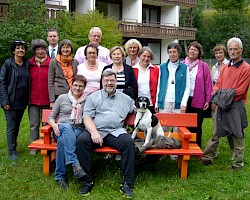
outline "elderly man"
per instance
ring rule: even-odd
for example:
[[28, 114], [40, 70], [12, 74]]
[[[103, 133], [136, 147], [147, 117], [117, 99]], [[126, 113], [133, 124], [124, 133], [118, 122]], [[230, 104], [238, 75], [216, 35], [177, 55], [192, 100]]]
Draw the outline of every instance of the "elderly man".
[[228, 40], [227, 47], [228, 53], [230, 58], [230, 62], [223, 67], [221, 71], [218, 79], [213, 88], [213, 95], [212, 100], [218, 107], [216, 115], [216, 129], [213, 136], [208, 143], [207, 147], [205, 149], [203, 157], [201, 159], [201, 163], [207, 165], [211, 164], [215, 156], [218, 143], [216, 142], [218, 137], [227, 136], [229, 135], [232, 136], [235, 155], [235, 159], [232, 166], [229, 170], [234, 171], [240, 169], [242, 169], [243, 165], [244, 151], [244, 134], [243, 129], [247, 127], [248, 123], [247, 120], [246, 111], [244, 105], [247, 101], [247, 95], [250, 82], [250, 65], [242, 59], [241, 55], [243, 51], [243, 47], [242, 42], [239, 38], [234, 37]]
[[58, 43], [59, 39], [58, 32], [54, 29], [49, 29], [48, 31], [47, 40], [49, 44], [47, 52], [47, 54], [51, 59], [55, 58], [58, 52]]
[[83, 169], [88, 174], [84, 178], [80, 193], [85, 196], [89, 194], [93, 186], [93, 177], [90, 170], [90, 154], [93, 149], [101, 146], [104, 144], [120, 151], [122, 162], [122, 172], [123, 180], [120, 190], [127, 196], [132, 196], [133, 194], [131, 186], [134, 182], [134, 172], [135, 150], [134, 142], [123, 127], [125, 119], [128, 113], [133, 113], [134, 101], [128, 96], [116, 90], [117, 82], [116, 72], [111, 69], [106, 69], [102, 75], [102, 81], [103, 89], [97, 91], [88, 96], [84, 109], [83, 119], [86, 129], [77, 139], [77, 153], [79, 161]]
[[[89, 45], [90, 44], [91, 44], [95, 45], [98, 49], [98, 56], [97, 61], [100, 61], [105, 63], [108, 65], [112, 63], [112, 62], [109, 55], [110, 53], [110, 51], [106, 48], [98, 44], [101, 42], [102, 36], [102, 30], [98, 27], [92, 27], [89, 33], [88, 37], [90, 41]], [[84, 63], [86, 62], [86, 58], [84, 53], [86, 46], [86, 45], [82, 47], [81, 47], [76, 51], [75, 58], [76, 59], [78, 60], [79, 64]]]

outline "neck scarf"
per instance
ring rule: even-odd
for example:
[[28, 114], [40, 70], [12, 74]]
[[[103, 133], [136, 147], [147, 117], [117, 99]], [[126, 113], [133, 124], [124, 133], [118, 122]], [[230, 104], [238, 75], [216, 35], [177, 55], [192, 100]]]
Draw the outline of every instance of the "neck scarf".
[[68, 58], [63, 58], [62, 56], [58, 54], [56, 57], [56, 59], [59, 63], [60, 62], [63, 73], [71, 89], [72, 86], [73, 74], [74, 76], [73, 71], [72, 60], [73, 60], [72, 56], [66, 57]]
[[197, 64], [198, 66], [198, 64], [200, 60], [198, 58], [192, 62], [190, 61], [188, 57], [186, 57], [184, 61], [184, 63], [188, 65], [189, 71], [191, 71]]
[[71, 113], [70, 118], [74, 124], [82, 124], [83, 110], [83, 104], [85, 100], [85, 96], [82, 94], [80, 98], [77, 101], [72, 94], [71, 90], [69, 90], [68, 95], [68, 97], [70, 101], [72, 104], [72, 109]]
[[45, 58], [39, 59], [39, 58], [35, 56], [35, 61], [40, 68], [40, 66], [45, 60], [46, 60], [47, 56], [46, 54]]

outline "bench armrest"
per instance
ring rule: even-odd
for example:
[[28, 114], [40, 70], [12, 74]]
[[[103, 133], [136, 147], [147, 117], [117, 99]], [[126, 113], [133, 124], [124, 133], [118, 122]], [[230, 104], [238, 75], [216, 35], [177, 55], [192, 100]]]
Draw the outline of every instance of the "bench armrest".
[[44, 144], [51, 144], [51, 133], [53, 130], [51, 126], [50, 125], [46, 125], [40, 128], [42, 134], [43, 132], [44, 136]]
[[183, 149], [187, 149], [189, 148], [189, 144], [192, 134], [186, 127], [178, 127], [178, 132], [182, 138], [182, 147]]

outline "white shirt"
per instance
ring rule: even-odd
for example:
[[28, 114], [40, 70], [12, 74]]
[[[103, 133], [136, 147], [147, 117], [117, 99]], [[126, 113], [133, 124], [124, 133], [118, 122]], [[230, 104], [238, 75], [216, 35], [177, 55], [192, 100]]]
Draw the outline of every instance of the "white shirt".
[[175, 76], [176, 70], [178, 66], [178, 62], [174, 63], [173, 63], [170, 61], [168, 65], [169, 75], [168, 80], [166, 93], [165, 97], [165, 101], [168, 102], [175, 102]]
[[58, 46], [57, 44], [54, 48], [50, 46], [48, 48], [50, 59], [51, 57], [52, 49], [56, 49], [54, 51], [55, 55], [55, 58], [58, 53]]
[[152, 106], [153, 105], [151, 100], [150, 89], [149, 83], [150, 81], [150, 64], [146, 69], [146, 71], [142, 71], [140, 66], [138, 62], [137, 64], [132, 67], [137, 68], [138, 68], [138, 81], [137, 79], [138, 87], [138, 97], [141, 96], [147, 97], [150, 101], [150, 106]]
[[198, 71], [198, 63], [190, 72], [189, 70], [190, 74], [190, 95], [189, 96], [193, 97], [195, 85], [196, 76]]
[[[219, 66], [218, 61], [212, 68], [211, 74], [212, 78], [212, 81], [215, 82], [217, 81], [220, 73], [220, 70], [218, 68], [218, 64]], [[225, 57], [222, 63], [222, 67], [225, 67], [223, 66], [229, 63], [229, 62]]]

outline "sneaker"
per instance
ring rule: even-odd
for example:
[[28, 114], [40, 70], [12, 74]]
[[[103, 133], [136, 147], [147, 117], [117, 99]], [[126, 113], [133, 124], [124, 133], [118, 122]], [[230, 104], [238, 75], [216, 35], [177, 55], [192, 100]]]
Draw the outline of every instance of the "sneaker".
[[81, 195], [86, 196], [90, 195], [90, 192], [94, 185], [92, 181], [91, 183], [84, 182], [82, 185], [81, 189], [80, 190], [80, 194], [83, 194]]
[[133, 196], [133, 192], [130, 186], [131, 185], [129, 185], [126, 183], [122, 184], [120, 187], [120, 191], [124, 193], [123, 194], [127, 197], [132, 197]]
[[73, 171], [76, 178], [81, 178], [87, 175], [85, 171], [84, 171], [79, 163], [74, 166], [73, 167]]
[[34, 149], [30, 151], [30, 155], [36, 155], [37, 151], [38, 150], [34, 150]]
[[229, 171], [234, 172], [242, 169], [244, 167], [238, 167], [232, 166], [229, 170]]
[[178, 155], [170, 155], [171, 160], [178, 160]]
[[121, 155], [119, 154], [117, 154], [115, 158], [116, 161], [120, 161], [121, 159]]
[[11, 154], [9, 158], [11, 159], [9, 160], [16, 161], [18, 160], [18, 158], [17, 154], [13, 154], [12, 156]]
[[112, 154], [105, 154], [104, 157], [105, 160], [112, 158]]
[[211, 165], [213, 163], [211, 162], [213, 161], [209, 160], [200, 159], [200, 163], [204, 165]]
[[57, 182], [61, 189], [66, 190], [68, 189], [68, 185], [65, 180], [61, 179], [62, 180], [57, 180]]

